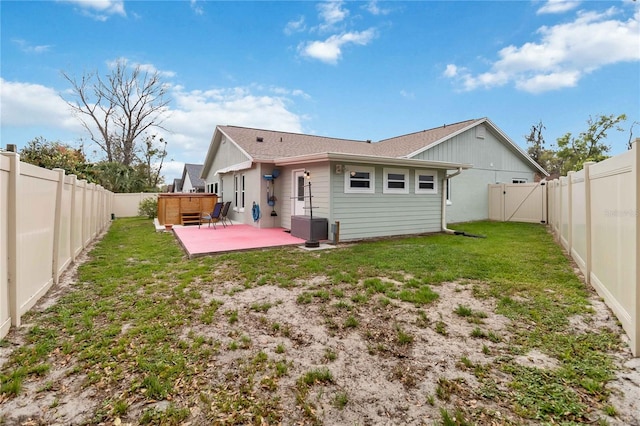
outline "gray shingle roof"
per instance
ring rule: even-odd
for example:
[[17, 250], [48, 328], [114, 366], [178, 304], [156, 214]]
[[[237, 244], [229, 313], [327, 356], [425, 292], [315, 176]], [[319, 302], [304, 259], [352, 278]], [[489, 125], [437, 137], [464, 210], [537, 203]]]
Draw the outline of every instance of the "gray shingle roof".
[[383, 140], [374, 144], [377, 150], [376, 154], [393, 157], [403, 157], [415, 152], [464, 129], [484, 119], [473, 119], [452, 124], [446, 124], [440, 127], [435, 128]]
[[372, 144], [365, 141], [359, 141], [285, 132], [230, 126], [218, 126], [218, 128], [256, 161], [267, 160], [325, 152], [360, 154], [372, 154]]
[[299, 156], [325, 152], [352, 154], [385, 156], [386, 157], [404, 157], [424, 147], [474, 124], [479, 119], [474, 119], [392, 138], [377, 142], [371, 143], [367, 141], [343, 139], [309, 135], [233, 126], [218, 126], [219, 129], [241, 147], [255, 161], [273, 160], [286, 157]]
[[202, 164], [188, 164], [188, 162], [185, 166], [185, 170], [186, 174], [188, 174], [191, 184], [194, 188], [199, 188], [204, 189], [206, 182], [200, 178], [202, 172], [203, 166]]

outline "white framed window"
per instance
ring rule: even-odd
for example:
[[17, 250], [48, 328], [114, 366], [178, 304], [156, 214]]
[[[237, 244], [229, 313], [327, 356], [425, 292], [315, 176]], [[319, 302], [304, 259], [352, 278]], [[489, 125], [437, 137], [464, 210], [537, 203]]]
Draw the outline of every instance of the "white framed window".
[[525, 178], [513, 178], [512, 181], [513, 184], [518, 184], [527, 183], [527, 179]]
[[236, 211], [243, 212], [245, 207], [245, 175], [243, 174], [239, 175], [237, 173], [234, 177], [234, 210]]
[[383, 168], [384, 178], [383, 193], [408, 194], [409, 192], [409, 169], [403, 169]]
[[415, 194], [438, 194], [437, 185], [437, 172], [432, 170], [415, 170]]
[[241, 176], [241, 201], [240, 210], [241, 212], [244, 211], [245, 207], [245, 176], [243, 173]]
[[239, 177], [238, 175], [234, 175], [234, 210], [238, 211], [239, 205]]
[[375, 193], [375, 168], [362, 166], [350, 166], [344, 175], [345, 177], [345, 184], [344, 193], [360, 193], [371, 194]]

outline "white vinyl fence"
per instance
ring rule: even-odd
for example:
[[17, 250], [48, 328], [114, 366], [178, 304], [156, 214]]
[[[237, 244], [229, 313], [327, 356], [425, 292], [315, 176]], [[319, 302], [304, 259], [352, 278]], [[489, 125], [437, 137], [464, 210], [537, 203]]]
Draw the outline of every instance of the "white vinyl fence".
[[640, 356], [640, 175], [640, 139], [635, 140], [632, 150], [598, 163], [587, 163], [581, 172], [571, 172], [568, 176], [548, 182], [548, 206], [549, 226], [558, 240], [576, 262], [585, 277], [616, 315], [630, 339], [630, 345], [634, 356]]
[[546, 181], [534, 183], [504, 184], [489, 184], [489, 209], [488, 216], [489, 220], [537, 223], [547, 223], [547, 190]]
[[158, 199], [158, 193], [118, 193], [114, 194], [112, 212], [116, 218], [129, 217], [133, 217], [138, 216], [138, 211], [140, 202], [147, 198]]
[[48, 170], [19, 161], [19, 154], [2, 152], [0, 156], [0, 338], [6, 336], [11, 326], [19, 326], [23, 316], [53, 284], [57, 283], [62, 273], [76, 258], [110, 223], [114, 194], [95, 184], [90, 184], [71, 175], [67, 175], [60, 169]]

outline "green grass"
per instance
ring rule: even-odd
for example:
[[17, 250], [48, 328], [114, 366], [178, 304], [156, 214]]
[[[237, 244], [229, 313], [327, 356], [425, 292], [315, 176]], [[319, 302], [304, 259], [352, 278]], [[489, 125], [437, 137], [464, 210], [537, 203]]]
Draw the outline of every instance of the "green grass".
[[[393, 320], [383, 321], [384, 333], [371, 335], [366, 315], [372, 312], [393, 318], [399, 304], [411, 304], [423, 329], [451, 338], [444, 320], [429, 322], [427, 314], [439, 298], [438, 285], [449, 282], [467, 283], [476, 298], [496, 301], [495, 313], [509, 318], [513, 325], [499, 335], [486, 329], [482, 321], [488, 314], [461, 305], [449, 308], [474, 325], [471, 337], [479, 339], [484, 359], [482, 366], [461, 360], [462, 365], [475, 374], [481, 386], [475, 390], [456, 380], [440, 379], [434, 396], [446, 402], [455, 394], [468, 399], [493, 398], [502, 407], [511, 407], [519, 423], [539, 422], [565, 424], [584, 422], [591, 407], [599, 407], [604, 415], [615, 416], [615, 408], [608, 404], [607, 384], [616, 370], [611, 354], [621, 342], [616, 332], [595, 329], [575, 335], [568, 321], [574, 315], [592, 315], [587, 300], [589, 293], [544, 227], [532, 224], [478, 222], [458, 225], [455, 229], [488, 236], [482, 240], [441, 234], [363, 242], [331, 250], [310, 253], [289, 248], [233, 253], [187, 260], [171, 233], [154, 233], [148, 220], [133, 218], [114, 221], [108, 233], [92, 250], [89, 261], [78, 267], [78, 282], [54, 305], [42, 312], [28, 312], [23, 321], [32, 325], [25, 337], [26, 343], [14, 351], [0, 371], [0, 394], [9, 399], [21, 394], [27, 382], [40, 378], [48, 380], [53, 366], [71, 360], [77, 364], [66, 374], [84, 378], [86, 385], [112, 390], [110, 407], [95, 413], [94, 423], [108, 423], [134, 406], [145, 406], [156, 400], [172, 401], [166, 411], [146, 410], [137, 422], [144, 424], [178, 424], [189, 420], [189, 408], [200, 404], [208, 423], [216, 423], [221, 412], [237, 424], [282, 422], [281, 378], [288, 375], [295, 360], [282, 360], [287, 344], [276, 345], [277, 359], [270, 359], [243, 328], [252, 325], [279, 339], [296, 338], [296, 330], [286, 323], [266, 320], [275, 303], [255, 301], [244, 308], [228, 308], [222, 300], [212, 298], [213, 290], [225, 282], [228, 296], [262, 284], [286, 288], [301, 287], [297, 301], [301, 310], [316, 308], [342, 333], [360, 333], [373, 356], [403, 355], [414, 341], [413, 330], [397, 327]], [[308, 393], [315, 386], [340, 384], [346, 378], [334, 377], [328, 369], [313, 369], [296, 379], [296, 405], [306, 420], [320, 421]], [[520, 366], [512, 360], [535, 349], [558, 361], [558, 369], [542, 370]], [[218, 354], [229, 351], [239, 375], [226, 377], [217, 364]], [[443, 423], [462, 424], [475, 414], [461, 406], [460, 411], [441, 413]], [[497, 371], [508, 378], [508, 389], [495, 385], [490, 376]], [[217, 327], [234, 330], [233, 334], [211, 338], [204, 335]], [[334, 405], [348, 410], [353, 402], [335, 393]], [[326, 352], [324, 360], [331, 362], [337, 355]]]

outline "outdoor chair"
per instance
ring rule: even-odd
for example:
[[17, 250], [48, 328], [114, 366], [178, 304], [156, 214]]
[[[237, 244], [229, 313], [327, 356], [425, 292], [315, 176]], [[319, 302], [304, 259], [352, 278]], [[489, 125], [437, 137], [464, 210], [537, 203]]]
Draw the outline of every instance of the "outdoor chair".
[[215, 230], [215, 223], [221, 220], [221, 215], [223, 208], [224, 203], [220, 202], [215, 204], [213, 212], [209, 213], [202, 213], [199, 223], [199, 228], [203, 221], [208, 221], [209, 227], [213, 224]]
[[230, 201], [224, 203], [224, 207], [223, 207], [220, 220], [225, 228], [227, 224], [231, 225], [232, 224], [228, 217], [228, 213], [231, 203]]

